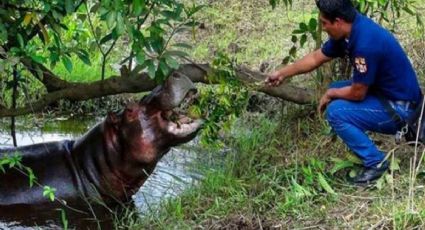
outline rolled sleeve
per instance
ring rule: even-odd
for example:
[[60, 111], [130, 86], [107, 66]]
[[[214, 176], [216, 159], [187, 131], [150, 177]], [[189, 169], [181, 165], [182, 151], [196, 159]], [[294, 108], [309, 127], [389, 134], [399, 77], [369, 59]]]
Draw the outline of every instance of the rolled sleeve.
[[342, 42], [342, 41], [335, 40], [329, 39], [329, 40], [325, 42], [322, 46], [321, 50], [324, 55], [328, 57], [334, 58], [339, 57], [343, 57], [344, 55], [344, 48]]

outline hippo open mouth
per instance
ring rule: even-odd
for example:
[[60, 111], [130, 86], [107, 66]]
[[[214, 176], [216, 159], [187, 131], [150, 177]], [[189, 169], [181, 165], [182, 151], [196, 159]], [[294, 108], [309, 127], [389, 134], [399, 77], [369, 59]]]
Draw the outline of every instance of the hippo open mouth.
[[192, 103], [195, 101], [198, 96], [196, 87], [189, 78], [176, 72], [169, 77], [165, 83], [156, 87], [151, 93], [151, 94], [142, 99], [142, 103], [156, 107], [161, 112], [161, 117], [166, 125], [166, 129], [168, 133], [173, 135], [178, 138], [184, 138], [196, 133], [201, 127], [203, 123], [203, 120], [188, 116], [187, 111]]
[[197, 119], [189, 116], [187, 112], [189, 108], [194, 102], [198, 96], [196, 89], [191, 91], [187, 92], [186, 96], [180, 104], [180, 106], [176, 107], [171, 110], [165, 111], [161, 113], [163, 119], [168, 122], [167, 127], [167, 131], [172, 134], [178, 137], [184, 137], [189, 135], [197, 131], [201, 126], [203, 122], [202, 119]]

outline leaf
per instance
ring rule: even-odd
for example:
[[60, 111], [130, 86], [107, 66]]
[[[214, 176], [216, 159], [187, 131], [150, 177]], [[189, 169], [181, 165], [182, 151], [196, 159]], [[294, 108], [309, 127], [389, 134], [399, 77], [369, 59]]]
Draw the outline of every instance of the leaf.
[[321, 187], [328, 193], [334, 195], [336, 195], [336, 193], [329, 184], [325, 178], [322, 173], [318, 173], [318, 181]]
[[377, 180], [375, 184], [375, 185], [378, 190], [382, 190], [382, 189], [384, 186], [386, 181], [386, 177], [384, 176], [383, 176]]
[[48, 13], [51, 9], [51, 5], [49, 3], [45, 2], [44, 1], [44, 5], [43, 9], [44, 13]]
[[197, 5], [199, 6], [192, 7], [188, 13], [188, 17], [191, 17], [192, 16], [203, 8], [207, 6], [205, 5]]
[[94, 13], [97, 12], [100, 6], [100, 2], [98, 2], [94, 4], [90, 9], [90, 13]]
[[49, 58], [51, 65], [51, 67], [54, 67], [59, 60], [59, 55], [56, 51], [52, 51], [50, 54]]
[[306, 23], [303, 22], [299, 24], [299, 29], [304, 32], [308, 31], [308, 27]]
[[137, 53], [136, 56], [136, 60], [137, 64], [142, 65], [145, 61], [146, 57], [143, 51], [141, 51]]
[[59, 37], [56, 33], [53, 33], [55, 47], [56, 46], [59, 50], [61, 46], [61, 41]]
[[355, 178], [353, 177], [357, 176], [357, 172], [353, 169], [351, 170], [350, 170], [349, 174], [348, 174], [350, 178]]
[[330, 172], [332, 175], [341, 170], [346, 168], [350, 168], [354, 166], [354, 163], [350, 161], [345, 160], [337, 159], [335, 164], [333, 168], [330, 171]]
[[36, 177], [33, 172], [31, 168], [27, 167], [24, 168], [26, 169], [29, 181], [29, 186], [32, 187], [33, 187], [35, 180], [36, 182]]
[[27, 26], [31, 22], [34, 15], [33, 13], [27, 12], [24, 18], [23, 22], [24, 26]]
[[423, 22], [420, 14], [416, 14], [416, 20], [418, 25], [422, 27], [423, 27]]
[[108, 34], [101, 39], [99, 43], [102, 45], [103, 44], [111, 40], [113, 37], [112, 33], [110, 33]]
[[407, 6], [403, 7], [403, 10], [409, 14], [413, 16], [415, 15], [415, 12]]
[[311, 18], [309, 21], [309, 25], [308, 26], [310, 31], [315, 31], [317, 27], [317, 20], [315, 18]]
[[174, 58], [170, 56], [166, 56], [166, 62], [170, 68], [174, 69], [178, 69], [179, 68], [179, 64]]
[[290, 56], [286, 56], [282, 61], [282, 64], [285, 65], [286, 65], [290, 62], [291, 58]]
[[193, 105], [188, 108], [188, 116], [195, 119], [199, 119], [201, 117], [202, 113], [200, 107], [195, 105]]
[[71, 73], [73, 68], [72, 61], [68, 58], [70, 57], [64, 56], [61, 59], [63, 64], [69, 73]]
[[19, 32], [17, 35], [18, 42], [21, 48], [24, 48], [24, 41], [22, 36]]
[[52, 192], [50, 193], [49, 194], [49, 199], [53, 202], [55, 198], [55, 194]]
[[135, 16], [139, 16], [142, 12], [145, 7], [145, 1], [143, 0], [133, 0], [133, 13]]
[[296, 182], [294, 178], [292, 178], [292, 188], [296, 197], [299, 198], [308, 197], [313, 195], [310, 191], [302, 186]]
[[190, 45], [186, 43], [176, 43], [172, 45], [175, 47], [179, 47], [188, 49], [192, 49], [193, 47]]
[[121, 13], [119, 13], [118, 15], [117, 13], [116, 22], [116, 28], [115, 26], [118, 35], [121, 35], [124, 31], [125, 25], [123, 17]]
[[38, 77], [41, 81], [43, 80], [44, 76], [43, 72], [39, 66], [38, 64], [36, 67], [36, 73]]
[[32, 187], [33, 187], [34, 183], [36, 180], [36, 178], [34, 174], [30, 174], [29, 177], [29, 186]]
[[162, 15], [169, 20], [175, 20], [177, 19], [179, 15], [178, 15], [173, 11], [167, 10], [162, 11], [160, 12], [161, 14]]
[[400, 170], [400, 160], [396, 158], [393, 158], [395, 159], [390, 162], [390, 167], [389, 167], [391, 171], [395, 171]]
[[161, 60], [159, 63], [159, 68], [162, 72], [164, 76], [168, 76], [170, 72], [170, 68], [167, 65], [165, 61], [166, 60]]
[[305, 44], [307, 40], [307, 35], [305, 34], [304, 33], [301, 37], [300, 42], [300, 46], [303, 47], [304, 47]]
[[47, 197], [53, 202], [55, 198], [55, 195], [56, 189], [49, 186], [44, 186], [43, 189], [43, 196], [46, 197]]
[[385, 6], [388, 0], [379, 0], [379, 4], [382, 6]]
[[361, 13], [365, 13], [366, 8], [366, 4], [364, 0], [362, 0], [361, 2], [360, 0], [359, 10]]
[[148, 74], [151, 79], [154, 79], [155, 78], [156, 68], [155, 64], [152, 60], [148, 60], [150, 61], [147, 61]]
[[82, 60], [85, 64], [90, 66], [91, 64], [90, 57], [89, 59], [89, 54], [84, 50], [80, 50], [77, 52], [76, 53], [80, 60]]
[[43, 36], [44, 44], [46, 44], [50, 43], [50, 38], [48, 34], [46, 29], [45, 29], [44, 25], [39, 22], [40, 23], [37, 23], [40, 29]]
[[185, 57], [189, 56], [186, 52], [178, 50], [169, 50], [171, 51], [166, 51], [166, 54], [172, 56]]
[[388, 184], [392, 185], [394, 183], [394, 179], [391, 174], [387, 173], [386, 175], [385, 173], [385, 179]]
[[31, 59], [38, 63], [42, 64], [46, 62], [46, 58], [45, 57], [34, 54], [29, 56], [31, 57]]
[[292, 31], [292, 34], [303, 34], [306, 32], [298, 29], [296, 29]]
[[60, 209], [61, 211], [61, 218], [63, 229], [66, 230], [68, 229], [68, 221], [66, 215], [66, 213], [64, 209]]
[[108, 27], [109, 28], [113, 28], [113, 27], [115, 24], [117, 15], [115, 11], [111, 11], [106, 15], [106, 19]]
[[269, 3], [272, 7], [272, 9], [276, 9], [275, 8], [277, 4], [277, 0], [269, 0]]
[[296, 43], [298, 39], [297, 36], [293, 35], [291, 38], [292, 43]]
[[347, 159], [349, 161], [353, 162], [355, 164], [362, 165], [363, 163], [361, 159], [355, 155], [351, 153], [347, 153], [349, 154], [344, 155]]
[[5, 42], [7, 40], [8, 36], [8, 31], [3, 23], [0, 23], [0, 43], [1, 41]]
[[289, 51], [289, 55], [293, 57], [297, 56], [296, 55], [297, 50], [295, 46], [291, 47], [291, 49]]
[[74, 7], [73, 0], [65, 0], [65, 5], [66, 13], [69, 14], [73, 12], [74, 12]]

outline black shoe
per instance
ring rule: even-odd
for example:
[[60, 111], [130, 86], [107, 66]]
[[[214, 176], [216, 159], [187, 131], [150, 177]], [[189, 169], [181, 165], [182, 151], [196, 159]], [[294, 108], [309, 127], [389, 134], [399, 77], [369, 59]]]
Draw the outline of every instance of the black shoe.
[[363, 169], [361, 173], [353, 178], [348, 177], [349, 182], [350, 182], [356, 185], [368, 185], [372, 182], [378, 179], [388, 170], [389, 166], [388, 160], [378, 164], [374, 166], [366, 168]]

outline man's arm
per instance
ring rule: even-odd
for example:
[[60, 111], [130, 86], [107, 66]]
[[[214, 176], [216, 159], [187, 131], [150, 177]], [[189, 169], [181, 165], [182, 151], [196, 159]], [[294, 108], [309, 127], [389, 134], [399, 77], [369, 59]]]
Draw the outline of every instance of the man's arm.
[[269, 75], [265, 81], [269, 86], [277, 86], [282, 83], [285, 78], [293, 77], [292, 76], [309, 72], [315, 69], [324, 63], [330, 61], [332, 58], [325, 56], [320, 48], [308, 54], [302, 58], [292, 64], [286, 66], [276, 71]]

